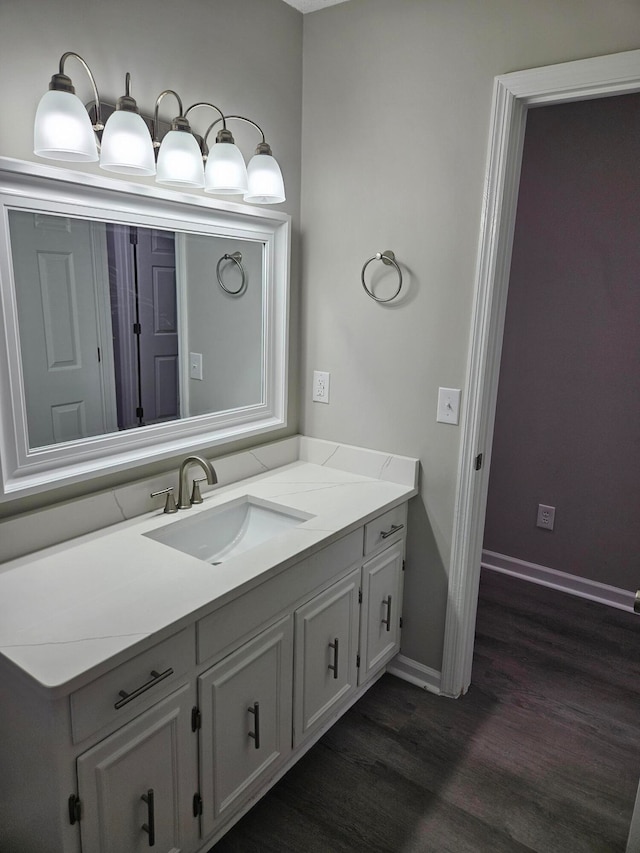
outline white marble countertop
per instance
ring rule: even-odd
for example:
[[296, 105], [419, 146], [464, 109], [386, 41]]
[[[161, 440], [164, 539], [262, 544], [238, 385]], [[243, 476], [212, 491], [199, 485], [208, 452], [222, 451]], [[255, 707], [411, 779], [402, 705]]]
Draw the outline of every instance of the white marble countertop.
[[[389, 481], [386, 460], [401, 459], [410, 464], [416, 460], [383, 456], [381, 473], [368, 476], [302, 460], [208, 492], [202, 505], [169, 516], [158, 510], [6, 563], [0, 569], [0, 653], [31, 680], [54, 696], [69, 693], [111, 668], [131, 654], [155, 643], [386, 511], [416, 495], [416, 484]], [[244, 495], [267, 499], [314, 516], [305, 522], [216, 567], [142, 535], [162, 525], [174, 523]]]

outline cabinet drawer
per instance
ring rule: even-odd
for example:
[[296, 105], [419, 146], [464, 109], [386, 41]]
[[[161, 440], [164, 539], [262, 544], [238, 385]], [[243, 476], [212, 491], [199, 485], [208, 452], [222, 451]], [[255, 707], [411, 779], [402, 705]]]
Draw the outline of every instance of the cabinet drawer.
[[405, 503], [387, 512], [365, 525], [364, 548], [364, 554], [366, 555], [381, 547], [386, 546], [401, 539], [406, 534], [407, 504]]
[[192, 626], [184, 630], [120, 665], [74, 693], [70, 696], [73, 742], [78, 743], [107, 726], [116, 727], [129, 720], [167, 695], [175, 688], [176, 681], [195, 664], [195, 633]]

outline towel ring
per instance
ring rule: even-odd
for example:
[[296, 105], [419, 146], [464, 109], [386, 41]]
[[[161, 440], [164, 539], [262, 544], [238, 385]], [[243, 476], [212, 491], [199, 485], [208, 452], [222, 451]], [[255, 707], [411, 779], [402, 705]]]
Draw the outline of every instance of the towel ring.
[[[368, 296], [380, 303], [390, 302], [398, 296], [402, 287], [403, 279], [401, 270], [399, 265], [395, 258], [395, 253], [389, 249], [382, 253], [377, 253], [371, 258], [366, 261], [362, 269], [361, 280], [363, 287]], [[385, 265], [394, 266], [398, 275], [398, 284], [397, 289], [393, 295], [387, 298], [382, 298], [375, 296], [371, 290], [367, 286], [365, 279], [365, 271], [368, 265], [375, 260], [381, 260]]]
[[[224, 254], [219, 260], [216, 267], [216, 274], [219, 285], [225, 292], [233, 296], [239, 295], [244, 291], [246, 284], [246, 278], [244, 269], [242, 265], [242, 253], [238, 251], [231, 254]], [[242, 278], [240, 287], [236, 290], [229, 289], [223, 282], [221, 276], [220, 269], [221, 263], [226, 260], [230, 260], [237, 266], [241, 273]]]

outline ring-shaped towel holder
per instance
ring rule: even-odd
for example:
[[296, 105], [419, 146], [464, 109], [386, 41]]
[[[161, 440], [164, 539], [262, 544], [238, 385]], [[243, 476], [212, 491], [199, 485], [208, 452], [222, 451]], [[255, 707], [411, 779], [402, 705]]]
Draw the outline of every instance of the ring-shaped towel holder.
[[[362, 285], [367, 295], [377, 302], [383, 303], [390, 302], [398, 296], [402, 287], [403, 279], [401, 270], [399, 265], [395, 258], [394, 251], [387, 250], [382, 253], [377, 253], [371, 258], [366, 261], [362, 269], [361, 278]], [[395, 267], [398, 275], [398, 284], [397, 289], [394, 294], [387, 298], [382, 298], [375, 296], [371, 290], [367, 286], [365, 279], [365, 271], [368, 265], [375, 260], [380, 260], [386, 265]]]
[[[216, 274], [219, 285], [224, 291], [230, 295], [235, 296], [241, 295], [245, 288], [246, 284], [246, 278], [244, 269], [242, 265], [242, 253], [238, 251], [231, 254], [224, 254], [219, 260], [216, 267]], [[229, 289], [223, 282], [221, 276], [220, 267], [224, 260], [230, 260], [237, 266], [241, 273], [242, 278], [240, 287], [236, 290]]]

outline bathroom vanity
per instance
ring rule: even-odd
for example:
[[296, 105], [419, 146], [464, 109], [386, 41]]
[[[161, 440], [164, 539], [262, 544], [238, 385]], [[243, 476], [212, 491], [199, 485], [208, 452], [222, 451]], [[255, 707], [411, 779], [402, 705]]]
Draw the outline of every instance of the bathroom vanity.
[[[164, 515], [148, 498], [172, 486], [163, 479], [140, 482], [0, 523], [0, 616], [0, 850], [4, 853], [133, 853], [152, 847], [163, 853], [204, 853], [382, 673], [399, 650], [407, 501], [417, 493], [417, 461], [298, 436], [214, 461], [220, 484], [197, 505]], [[0, 157], [0, 399], [0, 500], [7, 501], [182, 454], [182, 472], [191, 455], [286, 427], [290, 218], [282, 213]], [[157, 410], [143, 401], [157, 399], [153, 381], [141, 385], [143, 342], [171, 332], [171, 352], [149, 350], [169, 371], [159, 384], [172, 392]], [[231, 258], [242, 267], [242, 287], [232, 292], [210, 274]], [[154, 281], [148, 247], [164, 276], [132, 302], [130, 281]], [[154, 304], [148, 318], [137, 321], [137, 309]]]
[[[131, 853], [148, 849], [203, 853], [362, 695], [399, 651], [407, 500], [416, 493], [416, 461], [393, 457], [405, 466], [406, 477], [384, 479], [301, 460], [209, 492], [200, 506], [170, 516], [156, 511], [11, 562], [0, 569], [0, 849], [23, 853]], [[292, 522], [249, 547], [217, 556], [194, 550], [221, 512], [247, 504]]]

